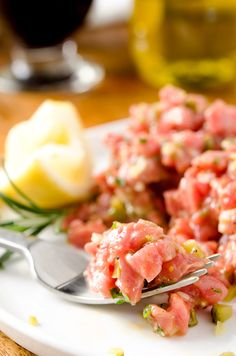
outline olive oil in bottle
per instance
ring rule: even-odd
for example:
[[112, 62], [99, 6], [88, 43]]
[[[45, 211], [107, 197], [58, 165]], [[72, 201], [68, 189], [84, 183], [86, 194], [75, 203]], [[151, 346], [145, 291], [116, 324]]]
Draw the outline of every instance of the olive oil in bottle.
[[200, 89], [219, 88], [233, 84], [236, 77], [236, 0], [135, 0], [133, 15], [131, 19], [130, 48], [134, 62], [141, 77], [147, 82], [155, 87], [159, 87], [167, 83]]

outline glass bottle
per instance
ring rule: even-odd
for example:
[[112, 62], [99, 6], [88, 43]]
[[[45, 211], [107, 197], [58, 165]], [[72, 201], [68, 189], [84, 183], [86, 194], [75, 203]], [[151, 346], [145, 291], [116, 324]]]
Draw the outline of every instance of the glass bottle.
[[188, 87], [193, 87], [198, 89], [221, 88], [233, 84], [236, 77], [236, 0], [135, 0], [133, 14], [131, 19], [130, 48], [134, 62], [141, 77], [147, 82], [155, 87], [159, 87], [167, 83]]

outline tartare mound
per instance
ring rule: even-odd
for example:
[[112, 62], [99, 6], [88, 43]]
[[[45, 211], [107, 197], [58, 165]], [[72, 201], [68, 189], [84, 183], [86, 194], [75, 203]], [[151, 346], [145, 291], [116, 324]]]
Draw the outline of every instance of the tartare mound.
[[[85, 250], [92, 255], [92, 259], [85, 273], [90, 289], [106, 298], [119, 298], [119, 301], [126, 301], [133, 305], [140, 301], [143, 286], [170, 284], [179, 280], [185, 275], [203, 267], [205, 261], [204, 257], [200, 258], [192, 253], [188, 253], [184, 247], [165, 234], [161, 227], [151, 222], [140, 219], [136, 222], [125, 224], [115, 222], [112, 228], [102, 234], [93, 233], [91, 242], [85, 244]], [[184, 288], [178, 293], [171, 293], [169, 299], [169, 305], [166, 310], [154, 304], [150, 308], [150, 313], [146, 317], [151, 323], [155, 331], [160, 330], [162, 335], [171, 336], [177, 333], [183, 334], [187, 331], [191, 310], [195, 307], [212, 305], [222, 300], [227, 295], [227, 288], [224, 283], [215, 276], [208, 275], [202, 277], [195, 285]]]
[[[167, 86], [159, 91], [159, 100], [153, 103], [141, 103], [130, 108], [130, 123], [123, 133], [118, 132], [109, 134], [106, 139], [106, 144], [109, 149], [111, 158], [107, 169], [95, 177], [96, 183], [91, 195], [91, 200], [80, 204], [65, 220], [64, 227], [67, 231], [69, 241], [78, 247], [84, 247], [93, 257], [85, 274], [92, 290], [108, 298], [112, 296], [135, 304], [140, 300], [142, 288], [148, 284], [156, 285], [173, 283], [189, 272], [202, 266], [205, 257], [217, 252], [223, 256], [217, 262], [215, 267], [210, 269], [208, 275], [200, 278], [198, 283], [169, 295], [169, 300], [164, 309], [160, 306], [152, 305], [145, 316], [151, 323], [156, 331], [168, 336], [185, 333], [189, 324], [194, 324], [191, 320], [195, 308], [215, 305], [225, 297], [229, 285], [236, 284], [236, 107], [218, 99], [210, 104], [204, 96], [190, 93], [172, 86]], [[182, 314], [177, 313], [181, 308]]]

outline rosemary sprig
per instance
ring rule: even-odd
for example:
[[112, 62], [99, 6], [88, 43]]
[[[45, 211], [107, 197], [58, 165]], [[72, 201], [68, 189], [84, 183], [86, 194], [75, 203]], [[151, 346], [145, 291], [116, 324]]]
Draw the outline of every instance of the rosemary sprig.
[[66, 211], [62, 210], [50, 210], [41, 208], [35, 204], [35, 207], [30, 207], [26, 204], [20, 203], [14, 199], [11, 198], [0, 192], [0, 197], [11, 209], [17, 213], [19, 217], [15, 219], [10, 220], [0, 221], [0, 227], [3, 227], [17, 231], [23, 231], [27, 233], [27, 231], [34, 235], [48, 226], [55, 224], [57, 220], [62, 218]]
[[17, 186], [12, 180], [6, 168], [4, 160], [3, 161], [2, 165], [3, 169], [4, 173], [5, 173], [8, 180], [15, 191], [16, 192], [27, 202], [28, 202], [30, 206], [37, 209], [37, 207], [35, 203], [22, 191], [17, 187]]
[[[66, 213], [65, 209], [44, 209], [39, 206], [34, 202], [23, 192], [15, 184], [11, 179], [4, 165], [3, 164], [3, 169], [11, 185], [23, 202], [20, 202], [12, 198], [1, 192], [0, 193], [0, 199], [12, 210], [17, 213], [17, 217], [14, 219], [0, 221], [0, 227], [20, 232], [24, 232], [25, 235], [36, 235], [49, 226], [54, 226], [55, 234], [61, 231], [62, 220]], [[6, 251], [0, 258], [0, 268], [3, 268], [3, 264], [10, 258], [12, 254], [10, 251]]]

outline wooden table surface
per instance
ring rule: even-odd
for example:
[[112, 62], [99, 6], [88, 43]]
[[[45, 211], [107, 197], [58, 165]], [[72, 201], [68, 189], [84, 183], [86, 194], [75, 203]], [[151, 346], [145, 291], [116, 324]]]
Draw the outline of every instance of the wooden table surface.
[[[0, 93], [0, 155], [3, 151], [4, 139], [10, 127], [17, 122], [28, 118], [45, 98], [64, 99], [71, 100], [77, 107], [83, 119], [85, 126], [92, 126], [100, 123], [128, 116], [128, 109], [131, 103], [143, 101], [154, 101], [157, 97], [157, 90], [152, 88], [145, 84], [137, 77], [128, 53], [128, 26], [124, 24], [113, 24], [113, 25], [98, 29], [83, 29], [76, 36], [79, 46], [80, 52], [88, 58], [92, 59], [103, 65], [106, 70], [106, 76], [104, 81], [94, 90], [81, 95], [65, 93], [32, 93], [28, 92], [22, 93]], [[15, 343], [0, 332], [0, 356], [27, 356], [32, 354]], [[232, 103], [236, 103], [236, 88], [229, 91], [224, 91], [210, 96], [219, 95]], [[6, 63], [7, 57], [7, 53], [5, 47], [5, 40], [1, 40], [3, 41], [0, 51], [0, 64]]]

